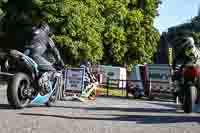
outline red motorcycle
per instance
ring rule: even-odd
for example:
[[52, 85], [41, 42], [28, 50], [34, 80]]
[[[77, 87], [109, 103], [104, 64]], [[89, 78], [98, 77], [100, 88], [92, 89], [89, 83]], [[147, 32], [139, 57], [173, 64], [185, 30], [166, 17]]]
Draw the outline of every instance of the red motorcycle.
[[194, 64], [186, 64], [179, 72], [177, 78], [179, 78], [178, 83], [179, 91], [178, 89], [177, 96], [178, 96], [180, 101], [182, 105], [182, 107], [185, 113], [191, 113], [195, 107], [195, 105], [199, 103], [200, 95], [199, 96], [200, 89], [199, 91], [200, 85], [200, 67], [198, 65]]

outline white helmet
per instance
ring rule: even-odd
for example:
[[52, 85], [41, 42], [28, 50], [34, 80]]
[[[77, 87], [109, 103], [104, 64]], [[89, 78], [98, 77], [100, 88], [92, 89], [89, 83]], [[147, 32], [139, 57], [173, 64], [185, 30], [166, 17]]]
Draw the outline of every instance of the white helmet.
[[187, 37], [185, 42], [183, 43], [182, 47], [188, 47], [192, 48], [195, 47], [194, 40], [192, 37]]
[[194, 39], [191, 37], [187, 37], [185, 42], [183, 43], [183, 47], [186, 48], [185, 53], [187, 56], [193, 56], [191, 55], [196, 56], [196, 51], [197, 51], [194, 43]]

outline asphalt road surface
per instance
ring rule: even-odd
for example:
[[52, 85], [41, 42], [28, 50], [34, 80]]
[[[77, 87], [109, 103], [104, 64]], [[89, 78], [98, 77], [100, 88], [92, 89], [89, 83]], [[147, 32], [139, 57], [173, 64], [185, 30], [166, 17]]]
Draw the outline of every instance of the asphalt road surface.
[[95, 101], [84, 103], [79, 102], [75, 101], [66, 101], [58, 102], [55, 106], [50, 108], [44, 107], [32, 107], [26, 108], [22, 110], [14, 110], [9, 108], [5, 95], [5, 88], [0, 88], [0, 133], [200, 133], [200, 114], [195, 113], [191, 114], [185, 114], [181, 112], [176, 112], [175, 104], [166, 102], [144, 101], [133, 100], [112, 98], [99, 98]]

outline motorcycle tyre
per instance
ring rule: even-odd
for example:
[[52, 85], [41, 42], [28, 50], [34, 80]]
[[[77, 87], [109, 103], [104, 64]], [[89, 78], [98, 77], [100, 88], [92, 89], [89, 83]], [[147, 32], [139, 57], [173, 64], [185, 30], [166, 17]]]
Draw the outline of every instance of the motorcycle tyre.
[[18, 94], [20, 82], [24, 80], [27, 82], [27, 86], [30, 87], [30, 82], [29, 78], [26, 74], [22, 73], [18, 73], [16, 74], [15, 74], [13, 78], [9, 81], [7, 91], [7, 98], [8, 102], [11, 106], [12, 107], [15, 109], [21, 109], [25, 107], [29, 104], [31, 100], [30, 99], [26, 99], [24, 103], [22, 104], [20, 101]]
[[194, 106], [195, 106], [197, 95], [197, 88], [194, 86], [189, 86], [185, 91], [184, 96], [185, 94], [183, 104], [183, 109], [185, 113], [191, 113]]

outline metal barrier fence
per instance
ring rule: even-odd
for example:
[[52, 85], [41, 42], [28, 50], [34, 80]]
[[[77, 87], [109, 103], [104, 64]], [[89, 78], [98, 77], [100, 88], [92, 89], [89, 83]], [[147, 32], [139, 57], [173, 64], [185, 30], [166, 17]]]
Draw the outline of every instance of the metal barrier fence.
[[[145, 82], [141, 80], [127, 80], [111, 79], [107, 79], [107, 82], [105, 86], [105, 84], [102, 86], [106, 87], [106, 95], [109, 96], [109, 91], [114, 90], [120, 90], [122, 95], [123, 95], [125, 90], [126, 94], [126, 97], [129, 97], [129, 93], [134, 93], [139, 86], [138, 87], [138, 83], [142, 83], [143, 84], [145, 96], [150, 97], [155, 94], [173, 95], [175, 89], [172, 83], [171, 82], [163, 81], [154, 81], [148, 80], [150, 81], [145, 81]], [[121, 86], [119, 85], [121, 82]]]

